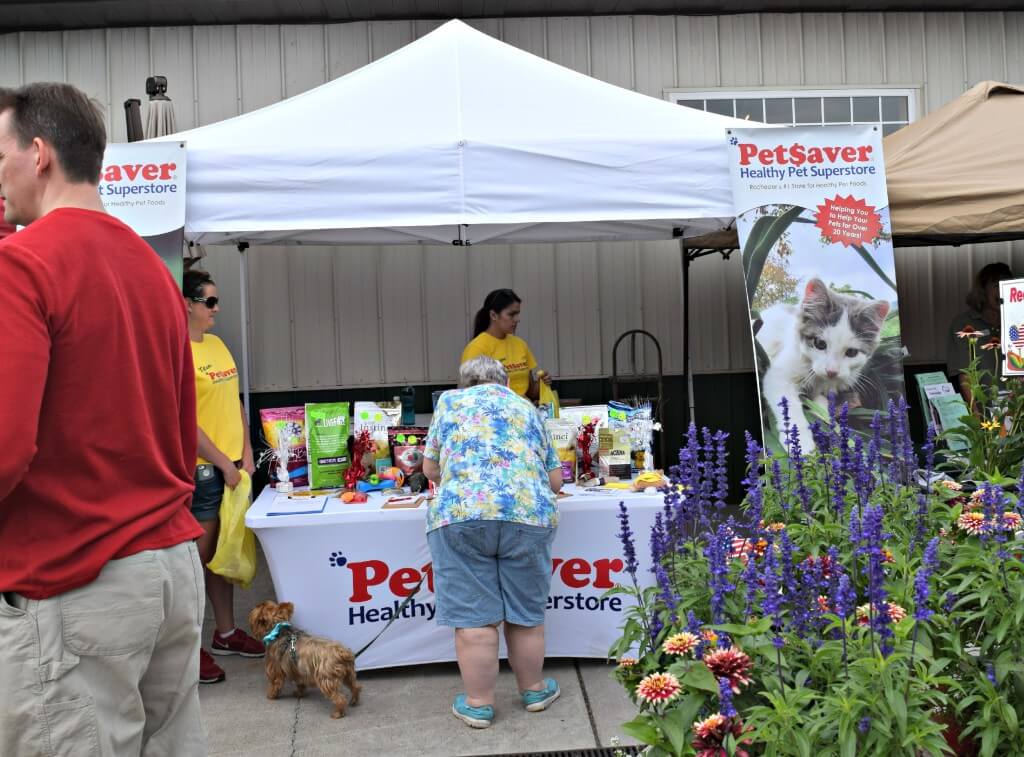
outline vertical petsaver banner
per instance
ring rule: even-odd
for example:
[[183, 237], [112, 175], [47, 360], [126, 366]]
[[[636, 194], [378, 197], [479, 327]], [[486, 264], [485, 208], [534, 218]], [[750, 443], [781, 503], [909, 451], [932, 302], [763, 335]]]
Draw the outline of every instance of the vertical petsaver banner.
[[852, 430], [867, 434], [875, 411], [885, 412], [890, 399], [905, 395], [895, 270], [880, 129], [872, 126], [838, 126], [830, 127], [729, 129], [727, 135], [733, 192], [755, 351], [765, 445], [774, 452], [784, 449], [782, 407], [786, 406], [804, 451], [814, 449], [810, 426], [815, 419], [827, 417], [828, 395], [835, 393], [838, 404], [848, 403]]
[[186, 157], [185, 143], [177, 142], [137, 142], [124, 144], [108, 144], [100, 177], [99, 192], [107, 212], [121, 220], [147, 241], [167, 265], [176, 281], [181, 282], [183, 266], [182, 255], [185, 217]]

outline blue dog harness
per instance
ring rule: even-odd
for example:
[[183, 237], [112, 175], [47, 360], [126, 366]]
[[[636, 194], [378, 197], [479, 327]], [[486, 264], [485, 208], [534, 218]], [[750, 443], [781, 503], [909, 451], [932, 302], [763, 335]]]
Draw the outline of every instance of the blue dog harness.
[[266, 647], [278, 640], [281, 636], [282, 632], [287, 632], [289, 639], [289, 649], [293, 662], [297, 662], [297, 654], [296, 645], [297, 635], [289, 622], [278, 622], [270, 632], [263, 637], [263, 642]]

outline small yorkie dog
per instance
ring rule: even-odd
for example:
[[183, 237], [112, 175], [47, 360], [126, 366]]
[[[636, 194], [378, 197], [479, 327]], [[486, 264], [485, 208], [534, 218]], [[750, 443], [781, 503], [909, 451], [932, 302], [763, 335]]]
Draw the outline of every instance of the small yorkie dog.
[[335, 705], [331, 718], [339, 718], [345, 715], [348, 703], [341, 689], [343, 683], [350, 690], [352, 706], [358, 704], [361, 688], [356, 679], [355, 659], [351, 650], [339, 643], [295, 629], [289, 624], [295, 607], [289, 602], [277, 603], [264, 600], [249, 613], [249, 623], [255, 636], [263, 638], [266, 647], [265, 666], [268, 682], [267, 699], [276, 699], [288, 678], [296, 683], [296, 697], [303, 697], [306, 686], [315, 686]]

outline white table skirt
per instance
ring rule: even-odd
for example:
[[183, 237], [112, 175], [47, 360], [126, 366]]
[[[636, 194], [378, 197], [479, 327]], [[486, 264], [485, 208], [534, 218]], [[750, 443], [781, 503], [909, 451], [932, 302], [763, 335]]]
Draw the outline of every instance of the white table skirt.
[[[366, 504], [345, 504], [333, 497], [321, 514], [267, 516], [276, 492], [267, 487], [248, 511], [245, 523], [254, 530], [264, 549], [278, 599], [295, 603], [295, 624], [305, 630], [341, 641], [356, 651], [382, 629], [423, 575], [428, 575], [421, 589], [387, 631], [357, 660], [360, 670], [455, 660], [453, 630], [433, 622], [435, 609], [430, 556], [425, 537], [426, 502], [417, 509], [380, 509], [385, 497], [374, 494]], [[571, 496], [559, 500], [560, 522], [553, 548], [553, 576], [545, 622], [548, 657], [604, 657], [619, 634], [628, 600], [624, 596], [602, 597], [614, 583], [629, 583], [619, 539], [618, 503], [625, 500], [636, 537], [641, 583], [652, 584], [648, 549], [650, 528], [663, 503], [660, 495], [625, 492], [593, 492], [566, 487]]]

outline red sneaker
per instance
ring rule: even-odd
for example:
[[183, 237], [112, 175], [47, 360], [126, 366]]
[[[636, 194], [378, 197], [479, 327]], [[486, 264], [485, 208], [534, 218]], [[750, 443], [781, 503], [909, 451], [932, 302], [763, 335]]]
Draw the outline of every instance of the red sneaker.
[[224, 681], [226, 677], [224, 670], [220, 667], [206, 650], [200, 648], [199, 682], [205, 684], [210, 684]]
[[239, 655], [252, 658], [264, 657], [265, 649], [263, 644], [240, 629], [236, 628], [228, 637], [222, 637], [218, 632], [214, 633], [210, 651], [216, 655]]

